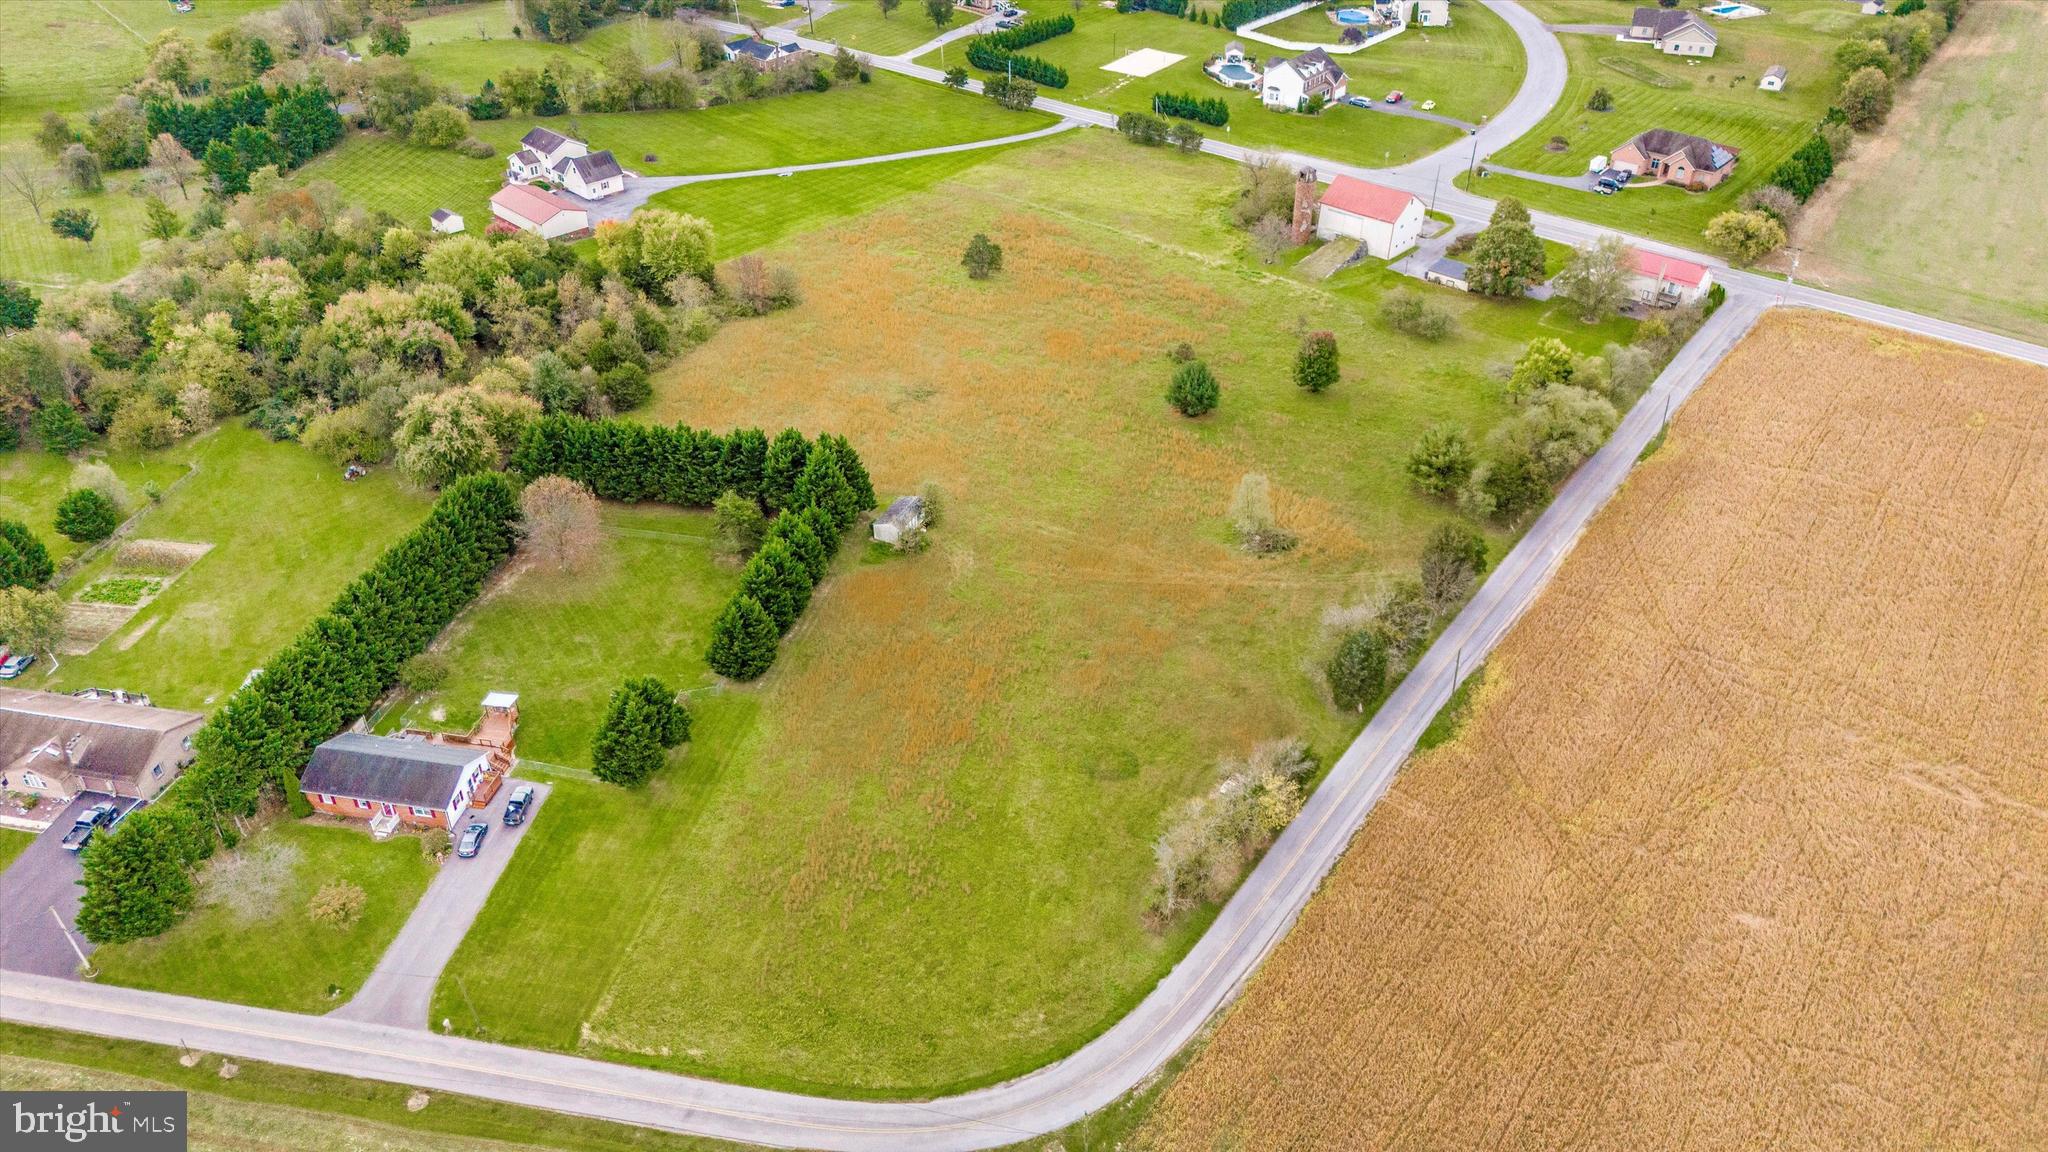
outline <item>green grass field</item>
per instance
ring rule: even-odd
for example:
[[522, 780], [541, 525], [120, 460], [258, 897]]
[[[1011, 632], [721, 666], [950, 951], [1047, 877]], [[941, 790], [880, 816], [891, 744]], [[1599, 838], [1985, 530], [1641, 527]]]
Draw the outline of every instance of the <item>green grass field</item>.
[[[375, 842], [360, 824], [285, 821], [248, 840], [239, 850], [219, 854], [205, 865], [197, 904], [187, 917], [161, 936], [101, 947], [92, 956], [102, 982], [292, 1011], [319, 1013], [341, 1004], [360, 987], [423, 893], [435, 869], [413, 836]], [[313, 921], [307, 903], [328, 884], [354, 884], [368, 895], [361, 917], [346, 927]]]
[[[1862, 17], [1848, 4], [1784, 5], [1782, 11], [1742, 21], [1710, 21], [1720, 40], [1715, 58], [1693, 61], [1667, 57], [1646, 46], [1618, 43], [1603, 34], [1560, 34], [1571, 70], [1566, 92], [1552, 112], [1527, 135], [1481, 161], [1521, 170], [1563, 176], [1586, 173], [1592, 157], [1608, 155], [1644, 129], [1663, 127], [1689, 132], [1741, 150], [1736, 172], [1712, 192], [1696, 193], [1660, 186], [1634, 186], [1612, 196], [1542, 184], [1497, 172], [1483, 179], [1460, 176], [1459, 186], [1493, 197], [1513, 195], [1534, 207], [1677, 243], [1698, 246], [1701, 231], [1714, 216], [1735, 206], [1743, 191], [1767, 180], [1775, 166], [1806, 140], [1833, 97], [1829, 60], [1835, 45], [1878, 17]], [[1619, 0], [1536, 0], [1531, 9], [1551, 22], [1627, 23], [1630, 5]], [[1758, 78], [1772, 64], [1785, 64], [1791, 76], [1785, 93], [1758, 91]], [[1586, 109], [1591, 93], [1602, 86], [1610, 92], [1615, 107], [1601, 114]], [[1562, 137], [1567, 145], [1552, 151], [1553, 137]]]
[[[567, 116], [548, 121], [548, 125], [614, 151], [625, 168], [646, 175], [682, 175], [830, 161], [1027, 132], [1054, 122], [1046, 114], [1003, 110], [989, 101], [943, 90], [936, 85], [878, 72], [871, 84], [840, 85], [825, 93], [801, 93], [698, 110]], [[302, 179], [334, 181], [348, 198], [420, 225], [435, 207], [453, 207], [477, 229], [489, 219], [488, 198], [502, 183], [504, 156], [537, 121], [529, 117], [477, 124], [477, 135], [495, 145], [502, 154], [478, 161], [444, 150], [427, 150], [379, 133], [358, 133], [302, 170]]]
[[[82, 546], [56, 533], [53, 523], [57, 503], [71, 489], [76, 466], [71, 459], [28, 447], [0, 453], [0, 517], [19, 520], [35, 531], [54, 561], [60, 562], [82, 550]], [[111, 466], [136, 499], [141, 500], [141, 486], [148, 481], [166, 487], [184, 473], [185, 465], [175, 451], [144, 456], [123, 455], [100, 461]]]
[[[273, 443], [247, 428], [226, 427], [155, 455], [142, 470], [193, 469], [137, 522], [133, 536], [212, 544], [212, 549], [133, 619], [88, 655], [62, 657], [54, 675], [41, 663], [17, 684], [60, 691], [92, 685], [144, 691], [165, 707], [210, 708], [311, 620], [386, 547], [424, 516], [430, 498], [402, 487], [388, 469], [346, 484], [337, 470], [295, 444]], [[66, 581], [65, 592], [80, 590], [108, 570], [114, 556], [105, 552]]]
[[[2039, 201], [2031, 182], [2048, 148], [2048, 56], [2048, 5], [1991, 4], [1974, 9], [1936, 60], [1912, 82], [1903, 103], [1879, 137], [1863, 141], [1801, 220], [1793, 244], [1803, 249], [1799, 278], [1878, 301], [1997, 329], [2035, 342], [2048, 342], [2048, 232], [2039, 227]], [[1915, 224], [1929, 219], [1952, 223], [1933, 238]], [[1957, 170], [1972, 173], [1969, 179], [1946, 178]]]
[[898, 55], [916, 48], [941, 34], [920, 5], [905, 4], [892, 13], [884, 15], [872, 0], [856, 0], [812, 21], [803, 20], [801, 12], [790, 26], [804, 35], [840, 44], [857, 52], [875, 55]]
[[[864, 215], [780, 242], [771, 252], [799, 272], [806, 303], [777, 317], [733, 323], [663, 377], [649, 419], [845, 431], [865, 455], [884, 499], [932, 479], [952, 494], [935, 549], [917, 557], [844, 556], [763, 682], [697, 698], [698, 734], [644, 792], [625, 792], [567, 776], [448, 971], [434, 1013], [464, 1018], [463, 987], [490, 1037], [742, 1081], [856, 1096], [917, 1095], [1001, 1079], [1056, 1058], [1115, 1020], [1184, 952], [1202, 918], [1160, 936], [1142, 922], [1152, 843], [1169, 808], [1211, 782], [1216, 759], [1269, 736], [1298, 733], [1332, 756], [1358, 724], [1324, 705], [1308, 672], [1323, 612], [1412, 567], [1422, 540], [1449, 513], [1411, 490], [1399, 462], [1427, 424], [1452, 419], [1481, 434], [1507, 412], [1496, 372], [1532, 334], [1551, 331], [1590, 351], [1628, 326], [1585, 326], [1539, 304], [1501, 305], [1443, 293], [1463, 332], [1429, 349], [1382, 328], [1373, 311], [1392, 274], [1364, 266], [1319, 286], [1255, 266], [1225, 216], [1236, 174], [1225, 162], [1136, 148], [1106, 132], [1084, 132], [1016, 148]], [[1253, 561], [1230, 546], [1222, 518], [1244, 472], [1268, 472], [1303, 547], [1283, 558]], [[1191, 340], [1224, 381], [1220, 412], [1192, 423], [1165, 408], [1166, 348]], [[1303, 396], [1287, 378], [1297, 323], [1338, 332], [1346, 381], [1324, 397]], [[1005, 246], [1004, 273], [977, 285], [958, 270], [959, 247], [978, 229]]]
[[[1222, 88], [1202, 73], [1202, 64], [1232, 40], [1229, 31], [1153, 13], [1119, 14], [1092, 4], [1076, 13], [1076, 31], [1031, 47], [1027, 52], [1068, 70], [1070, 86], [1041, 94], [1114, 112], [1149, 110], [1154, 93], [1173, 92], [1225, 98], [1232, 114], [1227, 130], [1199, 126], [1210, 136], [1244, 146], [1282, 148], [1362, 164], [1403, 163], [1452, 143], [1461, 135], [1455, 127], [1339, 105], [1315, 117], [1265, 110], [1253, 93]], [[1522, 80], [1526, 65], [1518, 44], [1503, 20], [1474, 4], [1457, 9], [1457, 24], [1448, 29], [1417, 30], [1342, 60], [1352, 93], [1380, 97], [1393, 88], [1404, 88], [1414, 100], [1436, 99], [1443, 114], [1476, 121], [1504, 106]], [[1184, 55], [1184, 59], [1144, 79], [1103, 71], [1103, 66], [1143, 47]], [[945, 48], [946, 64], [965, 64], [964, 43]], [[921, 56], [917, 62], [940, 67], [940, 53]]]
[[693, 213], [713, 224], [720, 258], [741, 254], [876, 208], [899, 197], [924, 190], [959, 173], [1001, 157], [1011, 149], [1030, 145], [1014, 145], [1003, 148], [969, 151], [851, 168], [829, 169], [690, 185], [656, 194], [653, 205]]
[[588, 769], [590, 744], [612, 688], [628, 677], [655, 674], [677, 689], [696, 689], [713, 683], [701, 657], [711, 623], [737, 583], [738, 567], [715, 559], [709, 514], [651, 505], [605, 507], [603, 547], [582, 567], [566, 570], [524, 565], [448, 631], [437, 645], [452, 661], [449, 679], [439, 690], [386, 716], [384, 728], [412, 725], [465, 729], [476, 720], [484, 693], [502, 688], [520, 693], [522, 758]]
[[[5, 95], [0, 97], [0, 154], [32, 152], [31, 137], [45, 111], [63, 112], [81, 129], [85, 114], [107, 102], [123, 84], [139, 75], [144, 67], [143, 45], [161, 29], [175, 27], [200, 44], [212, 32], [276, 0], [211, 0], [182, 17], [164, 0], [31, 0], [0, 6], [0, 75], [5, 75]], [[136, 174], [124, 171], [107, 175], [107, 191], [99, 194], [62, 193], [43, 207], [44, 216], [57, 207], [84, 207], [99, 217], [99, 233], [90, 245], [57, 237], [10, 193], [5, 198], [8, 226], [0, 231], [0, 278], [20, 280], [48, 288], [118, 278], [136, 265], [142, 246], [143, 203], [127, 191]]]
[[35, 834], [11, 829], [0, 829], [0, 870], [3, 870], [35, 841]]

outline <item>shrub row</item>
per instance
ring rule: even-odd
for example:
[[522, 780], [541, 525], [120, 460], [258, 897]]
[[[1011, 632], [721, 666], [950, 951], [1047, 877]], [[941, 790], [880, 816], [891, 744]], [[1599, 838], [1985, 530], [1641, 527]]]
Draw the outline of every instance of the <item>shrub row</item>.
[[1068, 74], [1064, 69], [1038, 58], [1017, 54], [987, 43], [984, 37], [970, 42], [967, 52], [969, 63], [985, 71], [996, 73], [1005, 73], [1049, 88], [1062, 89], [1068, 85]]
[[1222, 22], [1225, 27], [1234, 30], [1244, 24], [1272, 14], [1294, 5], [1299, 0], [1226, 0], [1221, 11]]
[[1817, 133], [1772, 171], [1769, 183], [1785, 188], [1803, 204], [1831, 177], [1834, 167], [1834, 153], [1827, 140]]
[[706, 659], [717, 673], [742, 681], [757, 678], [772, 665], [780, 640], [800, 616], [847, 528], [876, 503], [872, 482], [862, 461], [845, 438], [825, 433], [812, 442], [791, 428], [769, 440], [759, 429], [741, 429], [723, 436], [703, 430], [556, 416], [530, 422], [509, 466], [528, 480], [553, 473], [579, 481], [603, 498], [709, 508], [724, 491], [735, 492], [780, 513], [767, 529], [761, 547], [743, 569], [740, 586], [715, 623]]
[[234, 825], [221, 818], [253, 814], [266, 785], [277, 787], [301, 814], [306, 810], [295, 777], [315, 746], [365, 711], [396, 681], [400, 665], [423, 650], [480, 591], [487, 577], [512, 550], [519, 511], [516, 485], [503, 474], [462, 477], [445, 488], [426, 520], [346, 588], [334, 603], [203, 725], [195, 737], [196, 763], [167, 795], [88, 848], [84, 864], [85, 892], [77, 923], [94, 942], [115, 942], [155, 934], [169, 928], [191, 904], [189, 867], [211, 853], [217, 840], [234, 841]]
[[1153, 101], [1153, 111], [1160, 115], [1196, 121], [1214, 126], [1227, 125], [1229, 118], [1229, 109], [1226, 101], [1218, 97], [1202, 97], [1179, 93], [1162, 93], [1155, 94]]
[[1072, 32], [1076, 25], [1071, 14], [1063, 14], [1056, 17], [1029, 20], [1011, 29], [997, 31], [978, 37], [977, 41], [1005, 51], [1012, 52]]

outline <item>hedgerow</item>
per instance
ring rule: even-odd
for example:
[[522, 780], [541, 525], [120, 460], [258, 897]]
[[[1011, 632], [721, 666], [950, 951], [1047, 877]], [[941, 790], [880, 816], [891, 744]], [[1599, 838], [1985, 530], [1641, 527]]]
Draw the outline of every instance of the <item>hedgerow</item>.
[[1180, 93], [1162, 93], [1155, 94], [1153, 101], [1153, 111], [1159, 115], [1193, 120], [1215, 126], [1223, 126], [1229, 122], [1229, 110], [1227, 102], [1217, 97], [1201, 97]]

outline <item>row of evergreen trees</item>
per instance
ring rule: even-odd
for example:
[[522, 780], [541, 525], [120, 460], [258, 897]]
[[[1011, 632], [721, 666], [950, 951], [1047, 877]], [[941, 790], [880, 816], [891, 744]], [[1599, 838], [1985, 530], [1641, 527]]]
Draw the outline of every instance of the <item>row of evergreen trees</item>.
[[1000, 50], [1012, 52], [1074, 31], [1075, 21], [1071, 14], [1062, 14], [1056, 17], [1035, 19], [1023, 22], [1016, 27], [988, 33], [977, 39]]
[[520, 514], [516, 484], [504, 474], [466, 476], [446, 486], [425, 522], [391, 548], [203, 725], [195, 737], [196, 762], [165, 797], [130, 816], [115, 832], [95, 839], [84, 857], [84, 893], [78, 927], [94, 942], [115, 942], [153, 935], [171, 927], [193, 899], [189, 867], [211, 853], [217, 841], [235, 842], [234, 816], [253, 815], [265, 786], [278, 788], [300, 814], [307, 810], [295, 776], [316, 746], [366, 711], [396, 681], [400, 664], [421, 652], [481, 590], [487, 577], [512, 550]]
[[546, 415], [529, 423], [509, 466], [525, 479], [557, 474], [580, 482], [601, 498], [628, 502], [649, 501], [692, 507], [710, 507], [723, 492], [735, 492], [778, 514], [766, 530], [763, 543], [742, 572], [740, 586], [715, 623], [706, 658], [713, 670], [732, 679], [754, 680], [772, 666], [781, 638], [801, 615], [849, 527], [877, 503], [872, 483], [864, 464], [846, 438], [824, 433], [814, 441], [789, 428], [770, 439], [759, 429], [739, 429], [724, 435], [680, 425], [674, 427]]
[[980, 37], [970, 42], [967, 52], [969, 64], [991, 73], [1003, 73], [1053, 89], [1064, 89], [1069, 79], [1065, 69], [1038, 58], [1019, 54], [987, 43], [988, 37]]
[[1834, 169], [1834, 153], [1827, 140], [1817, 133], [1772, 171], [1769, 183], [1788, 189], [1801, 203], [1806, 202], [1831, 176]]
[[1215, 126], [1223, 126], [1229, 122], [1229, 110], [1227, 102], [1219, 97], [1203, 97], [1180, 93], [1161, 92], [1154, 95], [1153, 110], [1159, 115], [1197, 121]]
[[1235, 30], [1243, 24], [1273, 14], [1296, 4], [1300, 0], [1226, 0], [1221, 10], [1221, 21], [1224, 27]]
[[[286, 169], [297, 167], [342, 140], [346, 128], [336, 108], [333, 95], [322, 85], [316, 83], [299, 87], [285, 85], [269, 90], [255, 83], [197, 102], [153, 98], [145, 105], [145, 123], [151, 137], [168, 132], [195, 157], [204, 158], [212, 144], [221, 143], [243, 153], [258, 148], [249, 142], [253, 132], [269, 138], [260, 150], [272, 154], [262, 162], [275, 163]], [[237, 130], [246, 130], [237, 141]]]

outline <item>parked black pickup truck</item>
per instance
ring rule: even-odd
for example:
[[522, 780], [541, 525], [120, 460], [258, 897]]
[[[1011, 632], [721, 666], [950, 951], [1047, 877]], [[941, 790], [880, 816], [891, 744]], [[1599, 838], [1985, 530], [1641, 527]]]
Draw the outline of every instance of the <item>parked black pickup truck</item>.
[[112, 826], [119, 812], [114, 804], [104, 802], [95, 805], [80, 815], [61, 841], [61, 845], [66, 851], [75, 852], [81, 851], [90, 841], [95, 832], [102, 826]]

